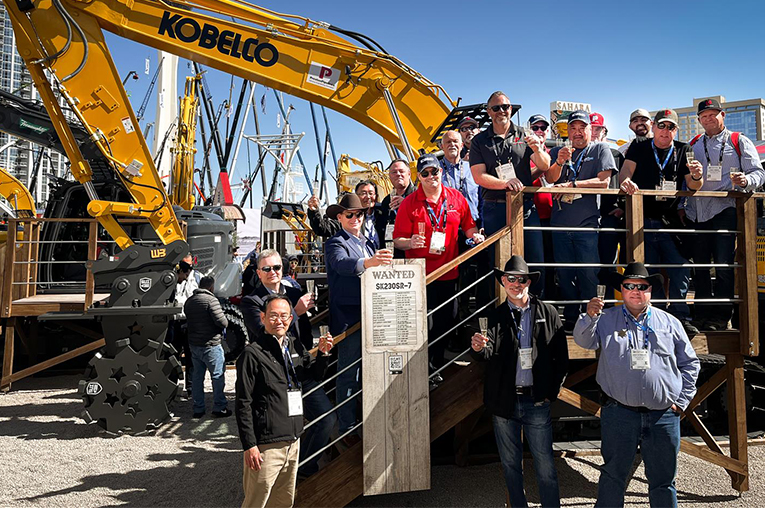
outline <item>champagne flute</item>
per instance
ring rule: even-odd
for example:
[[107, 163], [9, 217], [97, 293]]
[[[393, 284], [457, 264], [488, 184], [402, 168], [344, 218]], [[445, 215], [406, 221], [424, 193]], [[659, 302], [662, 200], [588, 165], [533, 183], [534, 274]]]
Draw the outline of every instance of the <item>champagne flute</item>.
[[600, 300], [604, 300], [605, 298], [606, 290], [606, 286], [604, 285], [597, 285], [597, 289], [596, 290], [597, 296]]
[[313, 280], [307, 280], [306, 283], [306, 288], [307, 292], [311, 294], [313, 299], [316, 300], [318, 296], [315, 287], [315, 281]]
[[486, 317], [479, 317], [479, 327], [482, 336], [486, 337], [488, 332], [488, 318]]
[[733, 181], [734, 174], [740, 173], [740, 169], [737, 167], [730, 167], [729, 172], [730, 180], [731, 178], [732, 187], [734, 190], [738, 187], [737, 186]]
[[692, 164], [696, 160], [693, 148], [692, 146], [688, 146], [686, 150], [686, 155], [687, 163], [688, 165]]
[[[326, 337], [329, 333], [329, 326], [327, 325], [321, 325], [319, 326], [320, 330], [320, 341], [326, 339]], [[325, 353], [322, 353], [322, 355], [327, 356], [329, 356], [329, 352]]]
[[426, 227], [425, 222], [418, 222], [417, 227], [418, 225], [418, 234], [422, 239], [423, 245], [424, 247], [425, 229]]
[[319, 180], [317, 179], [316, 178], [313, 182], [313, 189], [312, 191], [314, 196], [319, 196]]

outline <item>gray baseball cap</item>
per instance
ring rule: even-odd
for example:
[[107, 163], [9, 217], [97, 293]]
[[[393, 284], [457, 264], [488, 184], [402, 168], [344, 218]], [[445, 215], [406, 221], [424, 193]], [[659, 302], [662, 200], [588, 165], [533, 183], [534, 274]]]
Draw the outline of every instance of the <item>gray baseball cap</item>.
[[642, 108], [638, 108], [631, 113], [629, 118], [630, 122], [635, 118], [638, 117], [644, 117], [650, 120], [651, 117], [648, 111]]

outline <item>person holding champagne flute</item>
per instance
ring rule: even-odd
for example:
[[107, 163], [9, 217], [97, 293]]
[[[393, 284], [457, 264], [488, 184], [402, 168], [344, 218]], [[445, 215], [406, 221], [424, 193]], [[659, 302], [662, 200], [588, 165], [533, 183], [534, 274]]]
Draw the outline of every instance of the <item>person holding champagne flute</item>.
[[542, 507], [552, 508], [560, 506], [558, 479], [553, 456], [550, 405], [557, 397], [568, 370], [568, 346], [563, 324], [555, 307], [544, 302], [529, 293], [529, 288], [540, 276], [540, 272], [531, 272], [523, 257], [514, 255], [506, 263], [503, 270], [494, 268], [495, 276], [504, 287], [508, 300], [478, 320], [482, 331], [473, 335], [471, 341], [474, 359], [487, 362], [484, 390], [484, 404], [492, 414], [495, 436], [512, 507], [528, 507], [523, 485], [523, 444], [521, 432], [525, 434], [533, 456]]

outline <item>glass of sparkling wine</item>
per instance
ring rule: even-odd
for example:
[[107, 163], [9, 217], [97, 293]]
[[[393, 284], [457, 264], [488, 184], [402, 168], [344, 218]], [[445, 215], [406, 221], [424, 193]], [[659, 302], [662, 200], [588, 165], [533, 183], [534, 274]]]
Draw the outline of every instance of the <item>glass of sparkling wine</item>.
[[606, 286], [604, 285], [597, 285], [597, 297], [602, 300], [605, 298], [606, 290]]
[[418, 235], [423, 238], [423, 242], [424, 244], [425, 230], [425, 222], [418, 222], [417, 227], [418, 225]]
[[[329, 326], [327, 325], [320, 325], [320, 341], [326, 338], [326, 337], [329, 333]], [[322, 355], [329, 356], [329, 352], [325, 353], [321, 353], [324, 354]]]
[[736, 189], [737, 186], [733, 181], [734, 174], [740, 173], [740, 169], [737, 167], [730, 167], [729, 172], [733, 189]]
[[313, 189], [312, 191], [314, 196], [318, 196], [319, 188], [319, 180], [317, 179], [313, 181]]
[[488, 318], [486, 317], [479, 317], [479, 327], [482, 336], [486, 337], [488, 332]]
[[687, 163], [690, 164], [694, 162], [695, 160], [695, 156], [694, 151], [692, 146], [688, 146], [686, 150], [686, 155]]
[[316, 298], [315, 291], [315, 281], [313, 280], [307, 280], [306, 283], [306, 289], [308, 293], [312, 294], [313, 297]]

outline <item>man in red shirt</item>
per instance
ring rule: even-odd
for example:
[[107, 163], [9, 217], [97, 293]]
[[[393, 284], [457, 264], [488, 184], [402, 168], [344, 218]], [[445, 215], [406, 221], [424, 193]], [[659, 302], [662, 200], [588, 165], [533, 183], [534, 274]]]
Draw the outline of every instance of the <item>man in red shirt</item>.
[[[418, 159], [417, 168], [420, 179], [420, 187], [401, 202], [396, 218], [393, 235], [395, 248], [406, 251], [406, 258], [425, 258], [427, 273], [431, 273], [459, 255], [458, 234], [460, 226], [468, 239], [477, 244], [483, 242], [484, 238], [478, 231], [472, 217], [468, 203], [460, 191], [442, 185], [440, 163], [433, 154], [425, 154]], [[427, 286], [428, 309], [433, 309], [452, 298], [456, 292], [459, 273], [457, 266]], [[428, 319], [429, 342], [437, 339], [456, 324], [457, 310], [457, 300], [452, 299], [450, 303], [433, 313]], [[444, 364], [443, 352], [449, 340], [442, 338], [430, 348], [430, 360], [432, 367], [439, 368]]]

